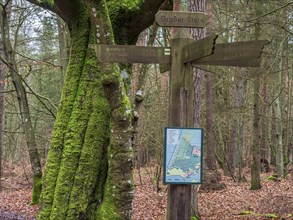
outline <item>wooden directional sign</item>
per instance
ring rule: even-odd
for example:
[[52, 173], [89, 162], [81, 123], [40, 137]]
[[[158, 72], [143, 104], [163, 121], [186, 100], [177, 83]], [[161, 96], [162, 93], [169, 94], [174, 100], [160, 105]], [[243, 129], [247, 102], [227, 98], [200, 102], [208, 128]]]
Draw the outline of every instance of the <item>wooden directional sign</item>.
[[147, 47], [139, 46], [117, 45], [95, 45], [96, 54], [100, 62], [111, 63], [143, 63], [148, 64], [152, 63], [169, 64], [171, 63], [171, 49], [168, 47]]
[[183, 47], [183, 55], [182, 59], [183, 63], [194, 61], [200, 58], [202, 58], [212, 54], [213, 52], [214, 46], [216, 41], [217, 35], [213, 34], [194, 42], [187, 45]]
[[173, 11], [160, 11], [156, 14], [155, 19], [159, 26], [166, 27], [193, 27], [200, 28], [205, 27], [208, 23], [208, 16], [202, 13], [183, 12]]
[[270, 42], [266, 40], [258, 40], [254, 41], [238, 42], [230, 43], [216, 44], [213, 54], [209, 56], [192, 61], [195, 64], [200, 64], [228, 66], [239, 66], [246, 67], [250, 66], [255, 67], [260, 66], [260, 57], [265, 44]]
[[261, 59], [259, 58], [255, 59], [243, 60], [238, 60], [222, 61], [215, 61], [209, 62], [208, 66], [209, 65], [226, 66], [230, 66], [245, 67], [259, 67], [261, 63]]

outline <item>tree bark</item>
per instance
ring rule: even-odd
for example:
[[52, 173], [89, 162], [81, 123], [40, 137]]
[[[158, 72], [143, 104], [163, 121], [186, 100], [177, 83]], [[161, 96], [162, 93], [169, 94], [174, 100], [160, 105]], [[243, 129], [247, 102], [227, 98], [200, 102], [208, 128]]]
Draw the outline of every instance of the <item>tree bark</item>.
[[69, 41], [67, 31], [68, 31], [65, 22], [59, 17], [57, 17], [58, 32], [59, 46], [59, 50], [60, 62], [62, 70], [62, 72], [64, 75], [65, 77], [67, 66], [68, 66], [69, 48]]
[[283, 142], [282, 127], [283, 127], [282, 123], [281, 100], [280, 99], [282, 80], [282, 72], [278, 72], [280, 73], [277, 73], [276, 79], [274, 83], [274, 88], [275, 94], [279, 94], [278, 95], [275, 100], [273, 107], [275, 113], [276, 123], [276, 128], [275, 132], [276, 144], [275, 148], [276, 152], [276, 162], [277, 172], [278, 178], [282, 178], [284, 174], [284, 157], [283, 152], [284, 154], [283, 147]]
[[[139, 125], [139, 121], [141, 114], [141, 108], [145, 97], [146, 91], [145, 92], [146, 76], [150, 66], [147, 64], [136, 64], [138, 65], [134, 65], [133, 80], [132, 96], [133, 96], [132, 100], [134, 116], [132, 120], [133, 132], [133, 139], [132, 141], [134, 150], [138, 152], [137, 166], [138, 170], [141, 165], [141, 162], [144, 155], [144, 150], [142, 149], [138, 149], [139, 131], [138, 132]], [[148, 31], [146, 30], [140, 35], [141, 37], [140, 41], [138, 46], [153, 46], [154, 43], [156, 38], [158, 29], [158, 26], [155, 22], [150, 29], [150, 33], [148, 38]]]
[[[236, 121], [238, 133], [237, 144], [237, 148], [236, 163], [238, 167], [238, 180], [241, 181], [243, 180], [242, 169], [244, 165], [243, 162], [243, 158], [244, 152], [243, 154], [244, 148], [244, 115], [243, 113], [238, 116]], [[235, 76], [236, 84], [236, 106], [243, 111], [245, 106], [245, 101], [247, 86], [247, 78], [246, 80], [244, 76], [246, 70], [242, 69], [239, 69], [239, 73], [238, 71]]]
[[[202, 70], [193, 68], [194, 74], [194, 85], [193, 83], [194, 91], [194, 109], [193, 126], [195, 127], [199, 127], [200, 123], [202, 97], [203, 81], [204, 71]], [[191, 207], [192, 210], [191, 215], [196, 218], [200, 220], [200, 214], [198, 208], [198, 187], [199, 186], [196, 185], [192, 186]], [[189, 11], [192, 12], [204, 12], [205, 10], [205, 0], [190, 0], [188, 1], [189, 5]], [[199, 40], [205, 36], [205, 29], [199, 28], [190, 28], [190, 33], [193, 39]]]
[[[52, 4], [48, 1], [29, 1], [33, 3], [49, 9], [57, 13], [67, 24], [70, 34], [70, 56], [65, 78], [60, 105], [54, 127], [53, 135], [45, 169], [42, 194], [41, 195], [41, 209], [37, 219], [104, 219], [123, 220], [131, 218], [133, 191], [132, 170], [131, 123], [131, 107], [120, 75], [119, 68], [115, 65], [107, 65], [98, 62], [95, 52], [89, 45], [102, 44], [113, 44], [114, 37], [106, 1], [56, 0]], [[136, 30], [115, 37], [122, 38], [127, 42], [137, 37], [138, 30], [142, 31], [152, 18], [148, 17], [141, 22], [141, 26], [135, 26]], [[153, 14], [161, 1], [146, 1], [140, 7], [136, 8], [137, 12], [148, 4]], [[121, 18], [120, 10], [114, 19]], [[130, 19], [135, 19], [138, 13], [134, 14]], [[123, 20], [123, 27], [129, 24]], [[140, 14], [150, 13], [144, 10]], [[115, 6], [122, 7], [119, 3]]]
[[260, 78], [259, 73], [256, 74], [258, 74], [255, 79], [254, 86], [254, 100], [253, 115], [254, 113], [253, 120], [253, 142], [251, 148], [252, 163], [251, 166], [251, 189], [259, 189], [261, 188], [260, 177], [260, 151], [259, 147], [260, 141], [260, 133], [259, 124], [260, 118], [259, 107], [260, 103], [259, 99], [260, 83]]
[[[3, 123], [4, 105], [4, 97], [5, 81], [6, 77], [5, 72], [5, 65], [1, 60], [0, 62], [0, 192], [2, 189], [2, 184], [1, 180], [2, 176], [2, 166], [3, 144]], [[3, 53], [1, 50], [0, 54], [2, 55]]]
[[21, 118], [22, 125], [25, 136], [26, 141], [29, 154], [30, 162], [33, 175], [33, 182], [32, 203], [38, 203], [42, 185], [41, 183], [42, 179], [42, 172], [40, 160], [39, 155], [36, 144], [35, 135], [31, 120], [29, 107], [27, 98], [27, 94], [24, 86], [22, 82], [22, 79], [18, 72], [17, 64], [15, 58], [15, 53], [12, 47], [10, 38], [9, 34], [8, 15], [6, 10], [6, 6], [1, 5], [0, 12], [1, 10], [0, 21], [1, 34], [3, 45], [4, 55], [6, 64], [10, 73], [11, 78], [16, 91]]
[[[251, 189], [255, 190], [261, 188], [260, 175], [261, 168], [260, 159], [260, 141], [261, 137], [260, 130], [260, 82], [260, 77], [261, 72], [256, 72], [255, 70], [256, 77], [255, 75], [254, 86], [254, 96], [253, 117], [253, 142], [251, 148], [251, 154], [252, 158], [251, 165]], [[257, 40], [260, 36], [260, 24], [258, 21], [255, 25], [255, 37]], [[256, 9], [255, 13], [258, 14], [259, 12], [259, 3], [256, 3]]]

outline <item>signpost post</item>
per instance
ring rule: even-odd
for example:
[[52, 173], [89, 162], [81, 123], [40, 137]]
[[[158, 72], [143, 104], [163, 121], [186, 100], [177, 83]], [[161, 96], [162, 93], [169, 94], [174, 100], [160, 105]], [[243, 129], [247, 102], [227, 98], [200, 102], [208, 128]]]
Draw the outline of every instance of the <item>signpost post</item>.
[[[217, 35], [213, 34], [197, 41], [181, 37], [170, 40], [171, 47], [149, 47], [118, 45], [90, 45], [91, 48], [95, 49], [97, 57], [101, 62], [110, 63], [157, 63], [165, 65], [171, 65], [170, 77], [169, 100], [170, 104], [169, 111], [169, 126], [193, 128], [193, 75], [192, 66], [194, 65], [205, 69], [204, 65], [220, 65], [248, 67], [248, 66], [255, 67], [260, 66], [260, 58], [264, 45], [269, 42], [265, 40], [219, 44], [215, 44]], [[191, 216], [191, 185], [185, 185], [182, 181], [178, 184], [170, 184], [168, 187], [168, 201], [167, 220], [190, 220]], [[202, 13], [195, 13], [167, 11], [159, 11], [156, 15], [156, 22], [160, 25], [166, 27], [204, 27], [207, 23], [207, 16]], [[197, 165], [201, 167], [202, 163]]]

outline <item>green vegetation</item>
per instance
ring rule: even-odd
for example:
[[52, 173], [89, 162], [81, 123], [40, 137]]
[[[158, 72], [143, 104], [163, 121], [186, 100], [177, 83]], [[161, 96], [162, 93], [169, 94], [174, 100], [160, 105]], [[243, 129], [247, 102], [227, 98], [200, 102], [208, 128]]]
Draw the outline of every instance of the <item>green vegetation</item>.
[[266, 179], [269, 180], [274, 181], [278, 181], [279, 179], [277, 174], [273, 174], [271, 175]]
[[264, 217], [269, 218], [273, 218], [271, 219], [278, 218], [278, 216], [274, 214], [265, 214]]
[[246, 210], [242, 211], [237, 215], [251, 215], [256, 214], [254, 212]]

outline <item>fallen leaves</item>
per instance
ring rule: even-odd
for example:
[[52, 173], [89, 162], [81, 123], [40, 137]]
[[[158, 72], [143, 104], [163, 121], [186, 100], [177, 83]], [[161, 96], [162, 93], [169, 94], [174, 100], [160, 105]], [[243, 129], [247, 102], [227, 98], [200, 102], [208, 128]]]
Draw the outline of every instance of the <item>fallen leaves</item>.
[[38, 211], [38, 206], [30, 204], [31, 200], [31, 184], [32, 183], [28, 182], [27, 175], [30, 175], [30, 167], [28, 166], [19, 165], [4, 163], [4, 171], [3, 176], [1, 180], [2, 189], [0, 192], [0, 219], [34, 219]]
[[[198, 193], [198, 203], [199, 212], [201, 216], [201, 220], [235, 220], [239, 219], [244, 220], [259, 220], [272, 219], [293, 220], [293, 178], [289, 176], [281, 181], [275, 182], [266, 179], [270, 174], [262, 174], [262, 189], [258, 190], [251, 190], [250, 187], [249, 176], [246, 177], [248, 181], [240, 183], [234, 181], [230, 178], [222, 175], [222, 181], [226, 184], [227, 188], [219, 191], [201, 192]], [[140, 184], [136, 175], [135, 176], [136, 190], [135, 195], [133, 215], [133, 220], [142, 220], [153, 219], [155, 220], [166, 219], [166, 210], [167, 202], [166, 195], [167, 193], [166, 186], [162, 186], [162, 190], [158, 195], [150, 180], [152, 175], [144, 175], [143, 172], [150, 173], [142, 169], [141, 172], [143, 178], [143, 184]], [[157, 202], [159, 197], [161, 202]], [[246, 215], [240, 214], [245, 212]]]
[[[222, 181], [226, 184], [227, 188], [219, 191], [201, 192], [198, 193], [198, 206], [201, 217], [201, 220], [235, 220], [239, 219], [244, 220], [259, 220], [272, 219], [293, 220], [293, 175], [289, 174], [286, 178], [280, 181], [272, 181], [267, 179], [271, 174], [262, 174], [262, 189], [258, 190], [250, 190], [249, 176], [246, 174], [247, 182], [239, 183], [230, 178], [222, 175]], [[0, 193], [0, 219], [34, 219], [38, 211], [38, 206], [34, 205], [30, 205], [31, 199], [31, 184], [28, 177], [30, 176], [29, 167], [21, 165], [14, 165], [5, 163], [4, 172], [2, 179], [2, 186], [4, 187]], [[141, 169], [142, 184], [136, 170], [134, 174], [135, 184], [135, 194], [133, 206], [133, 215], [132, 220], [166, 220], [167, 198], [167, 186], [160, 184], [161, 190], [157, 193], [153, 174], [155, 169], [147, 168], [149, 169]]]

